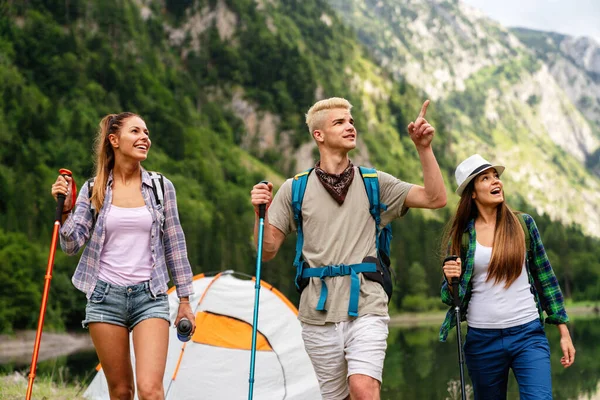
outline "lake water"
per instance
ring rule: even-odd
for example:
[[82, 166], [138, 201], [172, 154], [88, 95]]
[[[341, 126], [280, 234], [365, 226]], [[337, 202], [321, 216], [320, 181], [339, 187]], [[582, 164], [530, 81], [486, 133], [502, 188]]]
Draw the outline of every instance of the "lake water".
[[[440, 343], [437, 338], [438, 326], [426, 328], [391, 328], [385, 365], [381, 399], [404, 400], [424, 399], [441, 400], [456, 398], [460, 399], [459, 391], [457, 397], [452, 397], [448, 388], [458, 386], [460, 377], [458, 362], [456, 331], [452, 330], [446, 343]], [[559, 361], [562, 355], [559, 343], [560, 337], [556, 326], [546, 325], [546, 333], [551, 347], [551, 360], [554, 400], [585, 399], [593, 395], [600, 396], [597, 392], [600, 381], [600, 319], [580, 318], [570, 323], [570, 331], [577, 352], [574, 365], [567, 369], [563, 368]], [[507, 399], [519, 399], [517, 384], [511, 371]], [[465, 383], [470, 383], [465, 365]], [[467, 326], [463, 324], [463, 344]]]
[[[409, 328], [391, 327], [384, 371], [384, 378], [381, 400], [422, 399], [442, 400], [460, 398], [452, 396], [450, 387], [457, 389], [459, 378], [455, 330], [452, 331], [446, 343], [441, 343], [437, 340], [438, 326]], [[575, 364], [570, 369], [563, 369], [560, 363], [561, 354], [558, 331], [554, 326], [547, 325], [546, 332], [550, 343], [554, 400], [585, 399], [600, 395], [597, 391], [600, 384], [600, 318], [578, 318], [570, 324], [571, 333], [577, 352]], [[38, 376], [51, 375], [57, 382], [74, 381], [82, 382], [85, 386], [92, 378], [98, 361], [95, 352], [91, 350], [40, 362], [38, 366]], [[0, 373], [9, 373], [15, 370], [26, 371], [29, 365], [0, 365]], [[518, 399], [518, 388], [511, 372], [508, 399]], [[465, 366], [466, 382], [470, 383]], [[462, 334], [466, 333], [465, 327]]]

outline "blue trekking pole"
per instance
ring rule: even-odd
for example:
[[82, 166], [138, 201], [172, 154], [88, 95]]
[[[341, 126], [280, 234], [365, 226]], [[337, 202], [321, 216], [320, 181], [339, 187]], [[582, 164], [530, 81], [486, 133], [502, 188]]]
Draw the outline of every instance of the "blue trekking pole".
[[[256, 269], [255, 298], [252, 331], [251, 358], [250, 364], [249, 389], [248, 400], [253, 400], [254, 379], [256, 347], [256, 342], [258, 319], [258, 315], [260, 290], [262, 255], [262, 248], [264, 232], [264, 222], [266, 211], [266, 204], [259, 204], [259, 215], [258, 238], [257, 248]], [[260, 183], [267, 183], [265, 180]]]

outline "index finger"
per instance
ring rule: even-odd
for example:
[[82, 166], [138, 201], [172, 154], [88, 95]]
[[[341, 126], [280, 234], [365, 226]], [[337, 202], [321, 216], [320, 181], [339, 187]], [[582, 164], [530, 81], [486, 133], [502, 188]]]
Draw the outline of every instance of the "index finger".
[[420, 112], [417, 118], [424, 118], [426, 114], [427, 108], [430, 102], [429, 100], [426, 100], [423, 104]]

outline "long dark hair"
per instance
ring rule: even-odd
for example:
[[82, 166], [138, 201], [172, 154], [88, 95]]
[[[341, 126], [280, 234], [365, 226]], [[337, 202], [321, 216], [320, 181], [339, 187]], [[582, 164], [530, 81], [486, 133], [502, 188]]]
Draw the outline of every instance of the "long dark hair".
[[[497, 214], [492, 253], [488, 269], [488, 281], [494, 278], [494, 283], [505, 282], [504, 288], [508, 288], [521, 274], [526, 253], [524, 232], [517, 217], [505, 201], [497, 206]], [[442, 243], [441, 254], [461, 254], [462, 237], [469, 222], [477, 218], [478, 214], [477, 205], [472, 197], [475, 179], [474, 178], [464, 190], [457, 206], [457, 210], [454, 216], [447, 225]], [[467, 260], [461, 260], [463, 265]]]

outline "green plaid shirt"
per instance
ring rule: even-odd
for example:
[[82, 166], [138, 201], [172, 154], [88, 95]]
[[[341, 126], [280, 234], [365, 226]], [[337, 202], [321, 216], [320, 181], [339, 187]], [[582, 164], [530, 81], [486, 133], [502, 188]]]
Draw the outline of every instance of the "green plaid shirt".
[[[522, 214], [529, 231], [533, 253], [528, 255], [526, 263], [529, 280], [542, 322], [544, 321], [543, 312], [545, 311], [547, 315], [545, 322], [551, 324], [563, 324], [569, 321], [564, 305], [561, 289], [548, 259], [537, 227], [532, 217], [527, 214]], [[476, 244], [476, 235], [473, 219], [468, 224], [466, 230], [469, 236], [469, 243], [466, 255], [462, 261], [465, 266], [464, 273], [459, 284], [459, 295], [461, 302], [461, 320], [465, 320], [472, 287], [471, 282], [474, 265], [474, 259]], [[448, 283], [444, 281], [441, 291], [441, 298], [443, 302], [451, 307], [447, 313], [444, 321], [440, 329], [439, 336], [440, 341], [445, 342], [449, 332], [456, 324], [456, 317], [451, 293], [448, 287]]]

